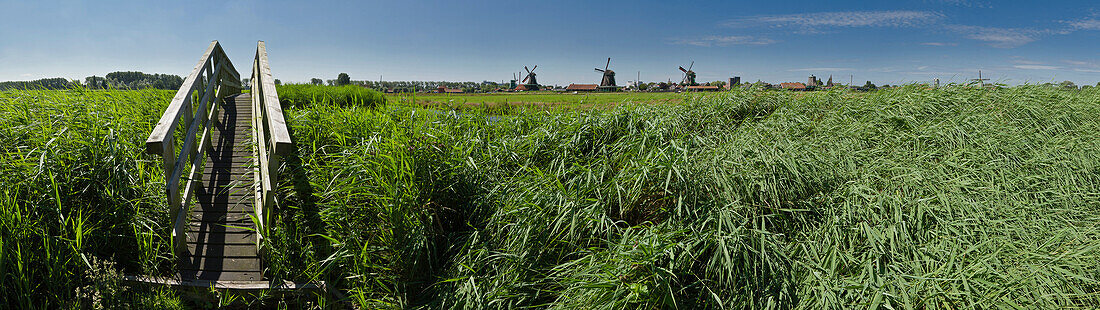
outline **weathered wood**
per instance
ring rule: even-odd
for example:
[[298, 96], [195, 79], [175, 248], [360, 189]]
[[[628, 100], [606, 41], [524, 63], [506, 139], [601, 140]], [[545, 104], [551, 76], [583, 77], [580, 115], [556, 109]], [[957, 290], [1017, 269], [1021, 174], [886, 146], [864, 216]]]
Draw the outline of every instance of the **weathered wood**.
[[238, 290], [282, 290], [325, 289], [325, 282], [323, 281], [304, 283], [296, 283], [288, 281], [238, 281], [216, 280], [201, 280], [143, 276], [125, 275], [122, 280], [131, 282], [158, 285], [177, 286], [185, 286], [203, 288], [210, 288]]
[[264, 98], [262, 98], [263, 109], [266, 124], [273, 149], [276, 154], [286, 154], [291, 150], [292, 144], [288, 129], [285, 122], [283, 113], [269, 65], [265, 42], [259, 40], [257, 53], [262, 84]]
[[235, 244], [254, 245], [256, 234], [255, 232], [214, 233], [201, 231], [189, 231], [187, 234], [187, 242], [190, 243], [213, 244]]
[[[260, 258], [255, 254], [238, 257], [210, 256], [193, 256], [188, 260], [180, 262], [181, 270], [199, 270], [221, 272], [231, 271], [242, 272], [254, 272], [259, 274], [260, 268]], [[249, 247], [249, 245], [243, 245], [243, 247]]]
[[195, 211], [191, 213], [191, 222], [225, 223], [229, 225], [254, 225], [249, 214], [250, 210], [243, 210], [239, 212], [225, 211]]
[[[227, 95], [240, 94], [240, 75], [226, 56], [219, 43], [214, 41], [185, 81], [146, 142], [147, 152], [161, 155], [170, 210], [173, 221], [172, 240], [178, 254], [181, 278], [185, 280], [261, 280], [263, 271], [258, 251], [268, 214], [265, 207], [276, 205], [274, 194], [280, 155], [290, 150], [290, 139], [267, 60], [266, 49], [263, 42], [259, 42], [252, 72], [252, 93], [223, 100]], [[175, 133], [181, 129], [184, 133], [183, 141], [175, 141]], [[173, 142], [180, 142], [178, 153]]]
[[189, 104], [192, 92], [194, 91], [196, 81], [202, 72], [211, 62], [210, 56], [215, 50], [219, 46], [217, 41], [213, 41], [200, 59], [191, 73], [185, 80], [183, 84], [174, 97], [154, 128], [146, 142], [147, 152], [151, 154], [155, 154], [166, 155], [160, 152], [165, 149], [162, 145], [167, 140], [172, 139], [172, 134], [179, 119], [179, 115], [184, 105]]
[[[216, 283], [232, 282], [255, 283], [253, 282], [264, 283], [257, 281], [262, 281], [262, 274], [254, 271], [219, 271], [197, 270], [185, 270], [181, 270], [181, 278], [193, 281], [213, 282]], [[230, 288], [234, 289], [238, 288]]]

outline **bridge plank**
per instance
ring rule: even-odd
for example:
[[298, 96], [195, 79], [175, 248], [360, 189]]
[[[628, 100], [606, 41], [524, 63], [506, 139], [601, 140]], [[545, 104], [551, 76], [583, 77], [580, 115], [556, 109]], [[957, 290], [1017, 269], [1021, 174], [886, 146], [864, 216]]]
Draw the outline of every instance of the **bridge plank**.
[[251, 110], [250, 96], [245, 95], [226, 99], [218, 114], [213, 118], [217, 120], [210, 133], [211, 144], [202, 169], [201, 186], [195, 189], [190, 215], [188, 219], [186, 240], [187, 254], [180, 256], [180, 274], [182, 279], [225, 281], [256, 281], [262, 279], [262, 267], [256, 245], [258, 235], [254, 229], [255, 225], [251, 216], [255, 210], [255, 154], [252, 147]]

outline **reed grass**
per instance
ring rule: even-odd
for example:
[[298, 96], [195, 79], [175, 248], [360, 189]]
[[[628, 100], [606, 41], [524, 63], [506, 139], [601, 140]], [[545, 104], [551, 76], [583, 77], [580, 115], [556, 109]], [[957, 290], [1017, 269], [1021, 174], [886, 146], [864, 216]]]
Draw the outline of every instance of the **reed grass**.
[[276, 85], [280, 101], [285, 105], [301, 106], [309, 104], [313, 102], [329, 102], [340, 105], [347, 106], [353, 106], [374, 107], [385, 103], [386, 99], [380, 92], [358, 86], [349, 85], [345, 86], [326, 86], [303, 84]]
[[[505, 115], [395, 105], [374, 109], [320, 103], [287, 111], [301, 161], [283, 168], [299, 178], [284, 183], [286, 211], [280, 213], [273, 248], [290, 251], [269, 260], [282, 278], [325, 279], [363, 307], [492, 308], [806, 308], [1091, 308], [1100, 306], [1100, 214], [1100, 91], [1061, 91], [1032, 85], [994, 90], [956, 87], [935, 90], [912, 86], [863, 94], [840, 91], [805, 93], [743, 91], [691, 96], [677, 105], [621, 104], [609, 109], [552, 111], [529, 108]], [[291, 188], [309, 188], [305, 198]]]
[[174, 92], [157, 90], [119, 91], [78, 89], [68, 90], [20, 90], [0, 92], [0, 288], [0, 308], [21, 308], [171, 307], [179, 301], [158, 288], [134, 289], [121, 286], [120, 273], [161, 275], [170, 270], [166, 237], [168, 220], [163, 195], [163, 181], [157, 161], [143, 154], [145, 139]]
[[[265, 245], [266, 276], [278, 280], [325, 280], [333, 292], [319, 292], [303, 306], [341, 306], [346, 301], [362, 308], [548, 308], [811, 309], [1100, 308], [1100, 138], [1100, 90], [1067, 91], [1036, 86], [990, 89], [955, 87], [932, 89], [913, 86], [867, 93], [839, 91], [800, 93], [749, 90], [684, 96], [681, 103], [657, 105], [627, 101], [597, 109], [554, 109], [537, 106], [467, 109], [373, 101], [355, 104], [318, 95], [286, 107], [296, 149], [282, 160], [279, 207], [271, 209], [274, 221]], [[171, 275], [172, 271], [159, 159], [142, 153], [144, 139], [170, 99], [172, 91], [76, 91], [25, 90], [0, 93], [0, 308], [90, 308], [99, 307], [176, 308], [190, 306], [176, 290], [119, 285], [118, 274]], [[260, 306], [287, 305], [272, 295], [247, 296], [226, 293], [216, 302]]]

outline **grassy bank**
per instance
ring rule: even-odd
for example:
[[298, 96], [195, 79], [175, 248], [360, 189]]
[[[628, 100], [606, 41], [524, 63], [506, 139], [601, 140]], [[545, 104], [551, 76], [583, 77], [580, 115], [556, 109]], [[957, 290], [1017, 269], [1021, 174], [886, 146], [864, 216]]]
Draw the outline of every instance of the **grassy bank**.
[[171, 271], [165, 237], [168, 231], [167, 211], [164, 206], [163, 183], [158, 161], [143, 153], [145, 138], [175, 92], [155, 90], [129, 91], [96, 91], [77, 89], [54, 91], [0, 91], [0, 288], [0, 308], [84, 308], [104, 306], [137, 307], [171, 307], [178, 304], [172, 292], [155, 288], [128, 288], [121, 285], [119, 274], [164, 274]]
[[1033, 86], [996, 90], [899, 88], [867, 94], [837, 93], [738, 92], [692, 96], [677, 105], [624, 104], [608, 109], [545, 112], [533, 109], [490, 121], [488, 115], [404, 106], [375, 109], [321, 105], [287, 111], [300, 158], [286, 167], [298, 178], [283, 185], [307, 191], [288, 191], [275, 244], [277, 273], [288, 278], [324, 278], [365, 306], [426, 306], [434, 308], [724, 308], [971, 308], [991, 305], [1051, 308], [1100, 306], [1100, 228], [1100, 145], [1094, 133], [1100, 132], [1100, 92], [1069, 92]]

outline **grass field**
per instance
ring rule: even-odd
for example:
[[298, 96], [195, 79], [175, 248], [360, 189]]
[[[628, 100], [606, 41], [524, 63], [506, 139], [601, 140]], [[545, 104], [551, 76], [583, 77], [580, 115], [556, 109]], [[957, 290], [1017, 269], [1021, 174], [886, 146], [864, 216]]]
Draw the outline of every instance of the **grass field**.
[[604, 107], [625, 103], [640, 103], [657, 104], [680, 103], [686, 95], [681, 93], [636, 93], [630, 92], [596, 93], [587, 92], [574, 93], [570, 92], [562, 93], [541, 91], [535, 92], [472, 94], [386, 94], [387, 100], [407, 105], [416, 105], [421, 106], [463, 108], [480, 106], [497, 107], [509, 105], [537, 105], [547, 107], [581, 108]]
[[[741, 91], [695, 95], [654, 94], [418, 96], [416, 103], [402, 97], [386, 97], [386, 103], [347, 104], [322, 99], [287, 107], [286, 114], [297, 148], [282, 168], [281, 200], [265, 255], [269, 277], [299, 281], [324, 280], [338, 293], [302, 297], [289, 307], [341, 305], [339, 297], [362, 308], [546, 308], [815, 309], [1100, 308], [1100, 111], [1100, 90], [1068, 91], [1032, 86], [999, 89], [905, 87], [869, 93], [839, 91], [806, 93]], [[112, 273], [170, 274], [166, 245], [167, 223], [155, 158], [141, 153], [143, 140], [170, 97], [170, 91], [18, 91], [0, 93], [0, 287], [0, 304], [16, 307], [86, 307], [97, 302], [138, 307], [193, 306], [171, 289], [119, 286]], [[288, 305], [286, 299], [235, 299], [252, 306]], [[517, 106], [507, 111], [468, 108], [473, 102]]]

